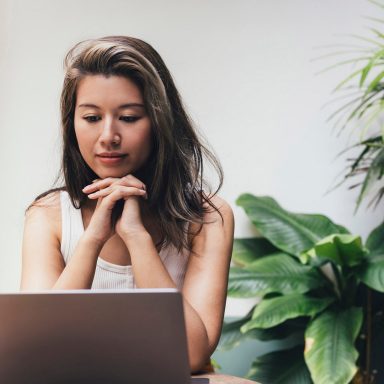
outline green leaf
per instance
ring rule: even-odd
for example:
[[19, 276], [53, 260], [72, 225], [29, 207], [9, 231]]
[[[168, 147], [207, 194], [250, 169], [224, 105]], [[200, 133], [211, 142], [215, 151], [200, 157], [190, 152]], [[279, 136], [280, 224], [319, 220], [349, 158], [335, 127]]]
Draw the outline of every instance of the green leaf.
[[211, 356], [210, 360], [211, 364], [215, 370], [216, 371], [220, 371], [222, 368], [218, 362], [214, 359]]
[[364, 67], [362, 67], [355, 71], [346, 78], [341, 82], [337, 85], [333, 91], [334, 92], [341, 89], [343, 86], [353, 78], [360, 74]]
[[381, 60], [379, 59], [382, 59], [384, 54], [384, 50], [379, 50], [371, 57], [367, 64], [362, 71], [359, 86], [362, 87], [369, 73], [374, 66], [378, 64], [376, 63]]
[[303, 357], [303, 350], [302, 345], [294, 348], [266, 354], [259, 357], [253, 362], [251, 369], [247, 375], [247, 378], [263, 383], [270, 384], [308, 384], [312, 383], [311, 377]]
[[361, 281], [368, 286], [373, 289], [384, 293], [384, 250], [380, 251], [382, 252], [378, 251], [369, 255], [366, 262], [359, 270], [357, 274]]
[[382, 8], [384, 8], [384, 4], [380, 3], [380, 2], [373, 0], [368, 0], [369, 2], [378, 6]]
[[277, 202], [270, 197], [257, 197], [250, 194], [243, 194], [237, 200], [237, 204], [243, 208], [260, 233], [278, 248], [287, 253], [297, 256], [302, 252], [312, 247], [324, 237], [334, 233], [349, 233], [346, 229], [340, 226], [336, 225], [326, 217], [321, 215], [299, 214], [290, 213], [279, 206]]
[[245, 333], [248, 337], [257, 339], [263, 341], [278, 340], [287, 338], [293, 336], [303, 340], [304, 344], [304, 332], [306, 328], [309, 321], [309, 317], [300, 317], [288, 320], [283, 323], [273, 327], [264, 329], [258, 328], [252, 329]]
[[277, 326], [266, 329], [252, 329], [246, 332], [241, 332], [241, 327], [251, 319], [253, 311], [253, 308], [247, 315], [242, 318], [229, 322], [224, 321], [221, 335], [217, 349], [225, 351], [236, 347], [247, 339], [256, 339], [262, 341], [266, 341], [283, 339], [292, 336], [302, 339], [304, 344], [304, 332], [309, 319], [305, 318], [298, 318], [287, 321]]
[[228, 285], [228, 295], [235, 297], [247, 297], [262, 296], [270, 292], [287, 293], [304, 293], [314, 288], [318, 288], [327, 284], [327, 280], [313, 267], [303, 265], [290, 256], [285, 254], [279, 254], [262, 258], [243, 268], [234, 267], [230, 269]]
[[236, 265], [245, 266], [251, 263], [257, 259], [266, 255], [274, 253], [278, 251], [267, 239], [263, 238], [244, 238], [242, 239], [235, 239], [233, 248], [232, 259]]
[[331, 261], [340, 266], [355, 266], [360, 264], [364, 261], [365, 253], [360, 236], [356, 236], [347, 234], [337, 234], [328, 236], [317, 243], [314, 247], [300, 255], [301, 262], [308, 262], [311, 258], [316, 263], [316, 261], [324, 262]]
[[376, 87], [384, 77], [384, 71], [382, 72], [380, 72], [371, 82], [368, 86], [367, 91], [366, 89], [366, 94], [370, 93], [370, 92], [375, 90]]
[[353, 307], [345, 310], [337, 311], [328, 310], [323, 313], [311, 321], [307, 329], [305, 336], [306, 340], [305, 359], [313, 380], [317, 384], [346, 384], [350, 382], [357, 370], [355, 363], [358, 353], [354, 346], [355, 340], [361, 327], [363, 316], [362, 309]]
[[383, 177], [384, 171], [384, 149], [380, 150], [372, 162], [367, 173], [365, 178], [357, 200], [356, 211], [363, 199], [367, 194], [375, 182], [379, 180]]
[[366, 247], [372, 252], [383, 251], [384, 254], [384, 222], [383, 222], [370, 233], [366, 242]]
[[228, 350], [237, 346], [245, 339], [250, 336], [245, 334], [240, 331], [241, 327], [250, 320], [252, 314], [252, 310], [248, 315], [238, 320], [230, 322], [224, 322], [220, 339], [218, 347], [221, 350]]
[[263, 300], [258, 304], [257, 304], [252, 316], [252, 319], [241, 327], [241, 332], [246, 332], [251, 329], [256, 328], [269, 328], [280, 324], [289, 319], [295, 318], [303, 316], [308, 316], [312, 317], [322, 311], [334, 301], [334, 298], [315, 298], [300, 294], [291, 294]]

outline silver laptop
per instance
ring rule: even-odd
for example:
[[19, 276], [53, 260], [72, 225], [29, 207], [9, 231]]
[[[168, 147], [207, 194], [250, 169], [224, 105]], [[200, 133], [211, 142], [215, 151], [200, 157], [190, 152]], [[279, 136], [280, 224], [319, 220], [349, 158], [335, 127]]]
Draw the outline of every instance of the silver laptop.
[[109, 290], [47, 291], [40, 293], [0, 293], [0, 383], [15, 384], [73, 384], [77, 383], [108, 384], [183, 384], [208, 382], [207, 379], [190, 379], [186, 335], [181, 294], [176, 289], [139, 289], [137, 290]]

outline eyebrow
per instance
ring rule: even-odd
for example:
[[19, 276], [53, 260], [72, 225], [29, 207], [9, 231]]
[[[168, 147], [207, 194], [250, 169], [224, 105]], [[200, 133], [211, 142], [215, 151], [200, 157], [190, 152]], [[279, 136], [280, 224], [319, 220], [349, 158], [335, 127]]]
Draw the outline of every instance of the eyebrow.
[[[144, 105], [140, 103], [128, 103], [120, 105], [117, 109], [122, 109], [136, 107], [144, 108]], [[94, 104], [86, 103], [78, 105], [78, 108], [83, 107], [88, 107], [92, 108], [101, 109], [100, 107]]]

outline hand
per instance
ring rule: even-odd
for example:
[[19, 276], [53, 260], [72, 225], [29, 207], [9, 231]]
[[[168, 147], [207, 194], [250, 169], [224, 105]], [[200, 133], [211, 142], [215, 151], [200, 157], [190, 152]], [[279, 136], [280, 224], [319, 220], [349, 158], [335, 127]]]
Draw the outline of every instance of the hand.
[[[114, 178], [98, 179], [83, 189], [83, 192], [87, 194], [90, 199], [98, 199], [96, 208], [93, 214], [87, 230], [88, 234], [97, 241], [104, 243], [117, 231], [121, 237], [130, 229], [135, 230], [144, 228], [141, 219], [138, 197], [142, 197], [147, 198], [147, 194], [143, 183], [132, 175], [128, 175], [122, 178]], [[122, 215], [124, 220], [119, 219], [114, 229], [112, 212], [116, 204], [119, 200], [124, 200], [124, 205]]]
[[121, 238], [126, 240], [139, 233], [147, 232], [143, 223], [141, 215], [140, 202], [138, 196], [132, 196], [125, 199], [123, 210], [121, 215], [116, 223], [115, 229], [117, 233]]

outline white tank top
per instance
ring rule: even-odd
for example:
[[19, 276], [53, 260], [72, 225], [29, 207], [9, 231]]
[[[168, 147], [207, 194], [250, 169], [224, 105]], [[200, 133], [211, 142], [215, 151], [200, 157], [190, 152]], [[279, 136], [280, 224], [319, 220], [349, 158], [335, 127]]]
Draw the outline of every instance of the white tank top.
[[[69, 196], [66, 191], [60, 191], [62, 231], [61, 252], [66, 265], [71, 257], [77, 244], [84, 231], [84, 227], [81, 213], [81, 209], [76, 209], [72, 204]], [[91, 289], [107, 289], [136, 288], [133, 273], [132, 266], [128, 265], [124, 266], [111, 263], [99, 257], [98, 258], [95, 273]], [[181, 290], [183, 285], [189, 254], [189, 250], [184, 250], [179, 253], [175, 247], [171, 245], [161, 249], [159, 255], [163, 263], [170, 275], [179, 290]]]

